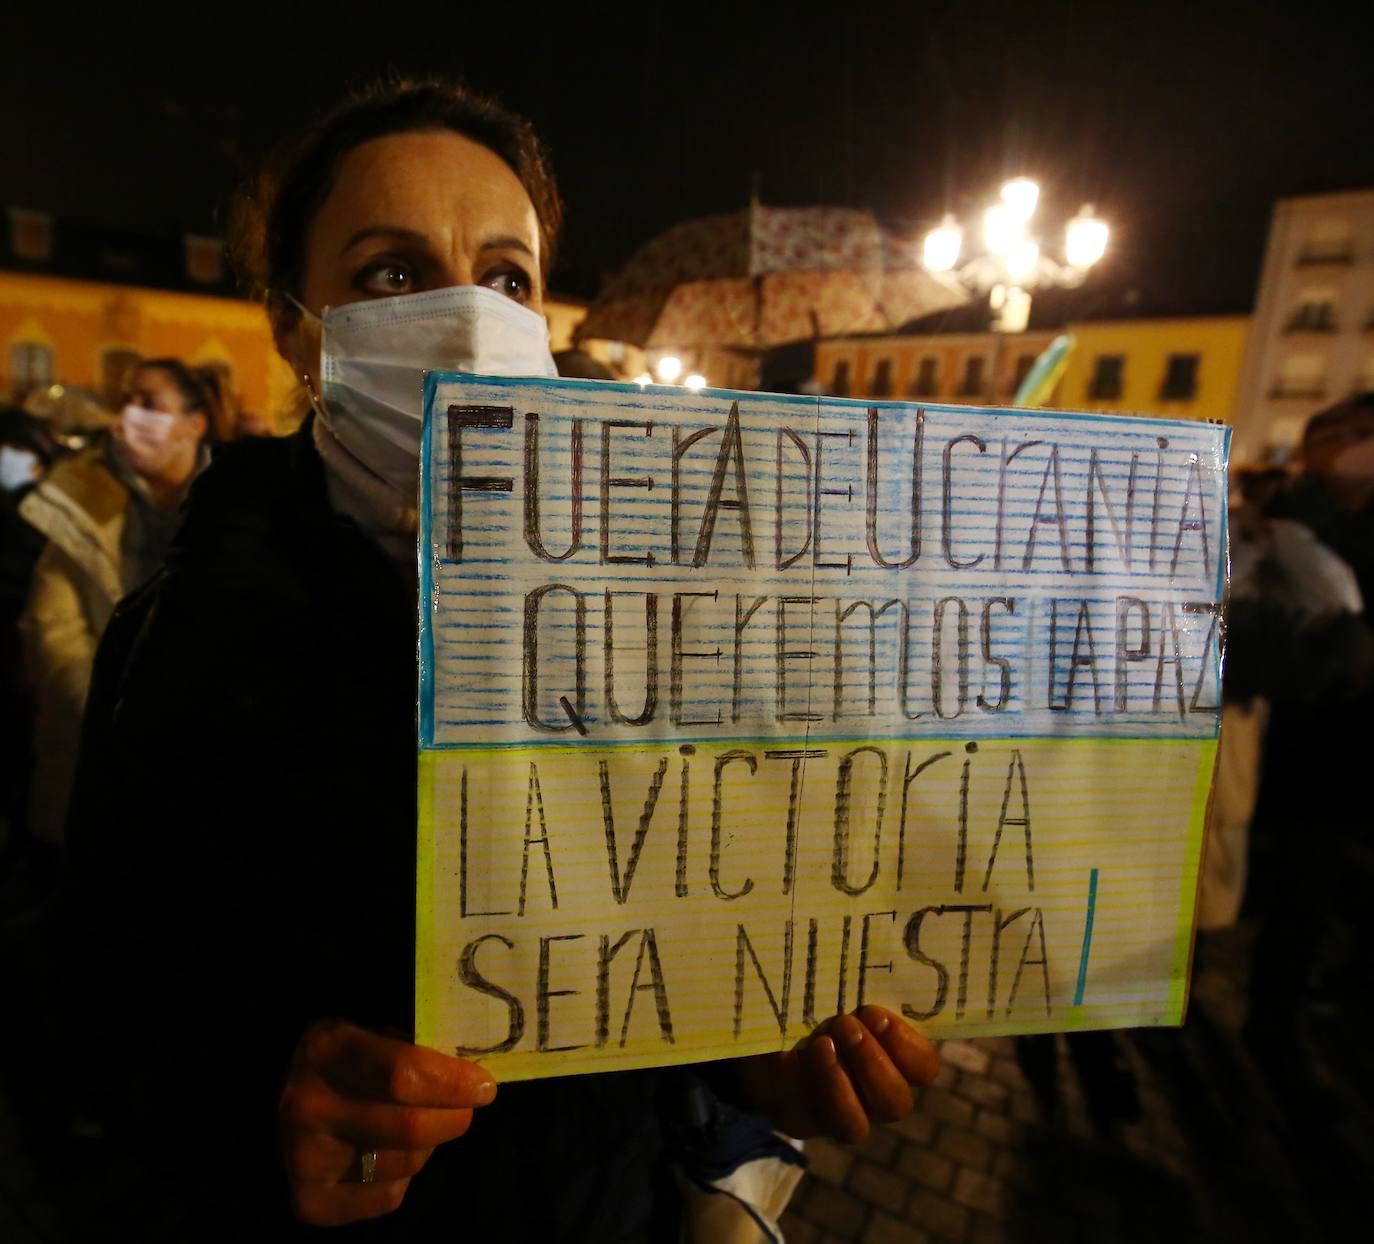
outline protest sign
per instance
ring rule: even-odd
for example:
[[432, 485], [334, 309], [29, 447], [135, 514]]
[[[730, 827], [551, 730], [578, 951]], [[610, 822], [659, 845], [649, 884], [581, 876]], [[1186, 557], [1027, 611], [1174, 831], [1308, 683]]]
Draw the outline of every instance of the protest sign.
[[488, 1062], [502, 1079], [694, 1061], [789, 1047], [827, 1016], [872, 1001], [903, 1013], [930, 1035], [1026, 1032], [1180, 1022], [1185, 1001], [1199, 856], [1219, 723], [1227, 430], [1161, 420], [432, 374], [427, 379], [421, 498], [420, 844], [417, 910], [417, 1040]]

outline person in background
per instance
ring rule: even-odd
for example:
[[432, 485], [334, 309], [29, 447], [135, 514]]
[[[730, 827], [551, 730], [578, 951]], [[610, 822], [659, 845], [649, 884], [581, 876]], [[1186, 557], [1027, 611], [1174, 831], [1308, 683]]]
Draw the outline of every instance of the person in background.
[[1277, 492], [1264, 507], [1268, 517], [1300, 521], [1353, 569], [1366, 602], [1374, 591], [1374, 391], [1357, 394], [1314, 415], [1304, 430], [1300, 451], [1301, 472], [1289, 488]]
[[54, 469], [19, 505], [20, 516], [46, 539], [19, 622], [25, 672], [34, 696], [33, 763], [28, 830], [39, 849], [60, 856], [69, 794], [75, 771], [79, 727], [96, 647], [118, 600], [153, 576], [169, 544], [189, 482], [207, 461], [206, 445], [217, 417], [216, 388], [175, 358], [145, 360], [131, 371], [125, 402], [113, 433]]
[[19, 516], [19, 506], [50, 468], [58, 448], [45, 421], [14, 407], [0, 408], [0, 755], [5, 758], [0, 770], [0, 854], [8, 859], [21, 840], [21, 828], [25, 822], [30, 766], [31, 705], [29, 691], [21, 675], [18, 621], [29, 595], [34, 569], [45, 543], [43, 535]]
[[0, 493], [16, 507], [30, 488], [41, 480], [51, 465], [56, 451], [56, 444], [45, 421], [17, 407], [0, 407]]
[[[1374, 841], [1368, 809], [1367, 742], [1374, 703], [1374, 631], [1367, 608], [1374, 588], [1374, 393], [1363, 393], [1316, 414], [1304, 430], [1298, 477], [1265, 497], [1260, 515], [1237, 514], [1226, 673], [1228, 699], [1264, 696], [1271, 707], [1251, 836], [1254, 883], [1247, 903], [1260, 922], [1253, 958], [1247, 1040], [1274, 1071], [1276, 1084], [1306, 1084], [1314, 1034], [1352, 1007], [1366, 1007], [1371, 988], [1369, 935], [1364, 913], [1374, 876]], [[1294, 1044], [1308, 1056], [1294, 1060]]]
[[617, 379], [611, 369], [587, 352], [579, 348], [571, 348], [552, 355], [559, 377], [570, 378], [613, 381]]
[[[76, 1029], [105, 1024], [82, 1062], [112, 1139], [140, 1174], [122, 1183], [117, 1211], [142, 1239], [280, 1239], [296, 1224], [353, 1225], [349, 1240], [676, 1241], [682, 1216], [666, 1157], [669, 1116], [690, 1093], [680, 1069], [558, 1077], [500, 1087], [479, 1063], [413, 1044], [416, 808], [416, 513], [423, 369], [552, 376], [542, 298], [562, 210], [542, 147], [529, 124], [494, 101], [443, 81], [399, 81], [355, 95], [288, 149], [241, 207], [234, 252], [267, 305], [279, 350], [309, 393], [314, 411], [296, 435], [227, 445], [194, 487], [164, 571], [116, 612], [96, 660], [70, 824], [77, 943], [72, 961]], [[692, 1073], [793, 1136], [866, 1137], [872, 1120], [902, 1118], [939, 1063], [935, 1049], [896, 1015], [871, 1006], [832, 1019], [800, 1049], [699, 1068]], [[112, 833], [109, 808], [138, 810]]]

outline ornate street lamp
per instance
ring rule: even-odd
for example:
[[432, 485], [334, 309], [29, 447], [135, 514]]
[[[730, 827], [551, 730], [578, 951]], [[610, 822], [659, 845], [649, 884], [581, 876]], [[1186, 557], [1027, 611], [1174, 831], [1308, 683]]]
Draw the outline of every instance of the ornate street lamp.
[[960, 283], [987, 296], [995, 314], [993, 329], [1005, 332], [1022, 332], [1028, 324], [1032, 288], [1074, 287], [1082, 283], [1089, 269], [1104, 256], [1110, 231], [1089, 203], [1066, 225], [1063, 263], [1046, 255], [1029, 229], [1041, 192], [1035, 181], [1023, 177], [1010, 180], [1001, 187], [999, 200], [983, 213], [983, 252], [960, 265], [964, 229], [951, 214], [925, 236], [922, 251], [923, 266], [934, 273], [952, 273]]

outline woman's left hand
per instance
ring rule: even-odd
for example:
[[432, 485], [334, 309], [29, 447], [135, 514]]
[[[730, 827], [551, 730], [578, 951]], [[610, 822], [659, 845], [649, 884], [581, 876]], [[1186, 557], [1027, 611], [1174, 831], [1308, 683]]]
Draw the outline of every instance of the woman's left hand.
[[784, 1133], [800, 1139], [825, 1134], [846, 1143], [856, 1143], [867, 1138], [873, 1121], [895, 1122], [911, 1112], [914, 1105], [912, 1086], [930, 1083], [939, 1068], [939, 1055], [933, 1045], [895, 1013], [869, 1004], [852, 1015], [838, 1015], [822, 1024], [800, 1048], [738, 1060], [739, 1079], [753, 1106]]

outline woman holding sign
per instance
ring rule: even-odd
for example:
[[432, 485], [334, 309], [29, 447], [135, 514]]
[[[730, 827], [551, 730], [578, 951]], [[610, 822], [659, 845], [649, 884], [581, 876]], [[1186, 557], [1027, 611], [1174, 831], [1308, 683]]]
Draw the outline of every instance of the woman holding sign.
[[[481, 1065], [409, 1043], [414, 964], [416, 508], [421, 368], [553, 375], [540, 304], [560, 221], [559, 197], [533, 130], [497, 104], [441, 82], [391, 84], [352, 99], [304, 137], [261, 183], [242, 214], [238, 252], [268, 307], [279, 350], [301, 378], [314, 412], [294, 438], [228, 446], [194, 490], [166, 571], [120, 608], [97, 660], [71, 832], [84, 929], [79, 1023], [112, 1133], [147, 1177], [129, 1191], [134, 1213], [182, 1238], [264, 1238], [274, 1218], [328, 1226], [371, 1219], [386, 1238], [615, 1240], [675, 1238], [664, 1145], [687, 1073], [642, 1071], [497, 1086]], [[936, 1053], [897, 1016], [870, 1006], [831, 1021], [803, 1049], [705, 1068], [718, 1092], [791, 1134], [863, 1138], [873, 1119], [896, 1119], [912, 1108], [911, 1086], [934, 1074]], [[115, 832], [107, 809], [128, 806], [141, 812]]]

